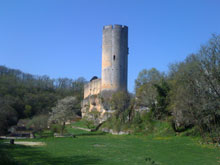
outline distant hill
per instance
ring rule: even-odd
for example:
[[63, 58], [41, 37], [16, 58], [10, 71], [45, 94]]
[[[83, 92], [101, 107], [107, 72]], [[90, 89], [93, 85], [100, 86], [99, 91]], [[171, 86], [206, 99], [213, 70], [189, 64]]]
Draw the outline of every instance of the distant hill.
[[15, 124], [19, 119], [24, 118], [31, 117], [35, 115], [42, 114], [48, 114], [51, 110], [51, 109], [56, 103], [58, 99], [61, 99], [67, 96], [73, 96], [77, 97], [78, 101], [78, 106], [80, 109], [80, 102], [83, 97], [83, 87], [86, 82], [85, 78], [78, 78], [74, 80], [73, 79], [65, 78], [52, 79], [45, 75], [43, 76], [38, 76], [26, 73], [19, 70], [9, 68], [5, 66], [0, 66], [0, 128], [1, 132], [5, 132], [8, 126]]

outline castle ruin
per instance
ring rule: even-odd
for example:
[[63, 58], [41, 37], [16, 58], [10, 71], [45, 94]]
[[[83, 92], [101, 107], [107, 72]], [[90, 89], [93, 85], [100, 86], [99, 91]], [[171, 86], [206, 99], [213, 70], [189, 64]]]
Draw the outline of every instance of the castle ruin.
[[88, 114], [96, 111], [101, 114], [99, 116], [103, 118], [103, 120], [106, 119], [111, 111], [103, 105], [101, 101], [101, 97], [105, 97], [115, 92], [120, 91], [127, 91], [127, 83], [128, 61], [128, 27], [120, 25], [109, 25], [103, 27], [102, 42], [102, 67], [101, 80], [94, 76], [84, 87], [84, 99], [82, 105], [82, 117], [88, 117]]

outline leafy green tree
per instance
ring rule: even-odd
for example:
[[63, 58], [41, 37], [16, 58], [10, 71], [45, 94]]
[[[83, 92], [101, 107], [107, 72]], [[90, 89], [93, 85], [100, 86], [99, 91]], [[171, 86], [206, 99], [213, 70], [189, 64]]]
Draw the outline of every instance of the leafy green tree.
[[37, 115], [32, 118], [27, 124], [28, 129], [29, 128], [32, 128], [33, 130], [34, 135], [35, 133], [39, 133], [40, 136], [42, 136], [42, 134], [43, 130], [47, 129], [48, 125], [48, 115], [40, 114], [42, 115]]
[[143, 70], [139, 72], [137, 79], [135, 81], [135, 91], [143, 85], [145, 84], [152, 83], [150, 84], [157, 83], [163, 76], [164, 75], [157, 70], [158, 69], [153, 68], [149, 70], [143, 69]]
[[132, 111], [133, 111], [131, 103], [132, 103], [131, 99], [131, 95], [130, 97], [129, 93], [123, 91], [119, 91], [115, 93], [113, 93], [113, 94], [110, 101], [110, 105], [112, 110], [115, 110], [115, 112], [112, 117], [111, 119], [115, 124], [117, 132], [119, 129], [120, 131], [120, 127], [123, 123], [124, 124], [130, 120], [131, 120]]
[[155, 89], [156, 87], [157, 94], [156, 99], [156, 103], [152, 110], [153, 114], [154, 117], [158, 119], [162, 119], [164, 117], [170, 116], [171, 114], [169, 110], [168, 111], [169, 101], [169, 94], [170, 88], [168, 83], [167, 80], [163, 79], [161, 79], [161, 81], [157, 84], [154, 85]]
[[30, 117], [32, 113], [31, 109], [32, 111], [32, 107], [29, 105], [25, 105], [25, 108], [24, 113], [26, 117]]
[[206, 133], [210, 135], [213, 141], [220, 141], [220, 100], [219, 102], [220, 94], [220, 56], [220, 36], [214, 35], [207, 44], [202, 46], [200, 50], [197, 54], [193, 54], [187, 57], [185, 61], [175, 65], [171, 67], [170, 73], [172, 85], [171, 90], [171, 103], [170, 107], [173, 113], [175, 124], [178, 126], [182, 125], [186, 127], [188, 125], [194, 125], [198, 127], [202, 136], [205, 137]]
[[137, 106], [143, 107], [147, 107], [151, 109], [154, 107], [155, 107], [157, 94], [157, 91], [155, 87], [155, 84], [158, 84], [163, 77], [164, 75], [154, 68], [147, 70], [145, 69], [140, 72], [137, 79], [135, 81], [136, 96], [136, 100]]
[[5, 99], [0, 97], [0, 134], [2, 135], [6, 133], [7, 132], [7, 128], [12, 125], [16, 124], [16, 123], [18, 119], [17, 113], [16, 112], [13, 107], [9, 104], [9, 101]]

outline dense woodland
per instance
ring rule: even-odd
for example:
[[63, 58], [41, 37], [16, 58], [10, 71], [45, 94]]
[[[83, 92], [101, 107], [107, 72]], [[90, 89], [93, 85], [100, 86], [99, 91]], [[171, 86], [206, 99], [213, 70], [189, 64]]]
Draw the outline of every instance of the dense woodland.
[[52, 111], [52, 107], [56, 105], [57, 101], [68, 96], [74, 96], [76, 99], [75, 106], [77, 109], [76, 113], [80, 116], [80, 103], [83, 97], [83, 87], [85, 82], [86, 82], [84, 78], [79, 78], [75, 80], [69, 79], [67, 78], [51, 79], [47, 76], [36, 76], [29, 74], [24, 73], [18, 70], [8, 68], [4, 66], [0, 66], [0, 132], [1, 134], [6, 132], [8, 127], [16, 124], [19, 119], [30, 118], [37, 116], [48, 115]]
[[143, 132], [150, 133], [153, 131], [155, 123], [159, 121], [169, 123], [172, 128], [176, 133], [181, 132], [187, 132], [186, 135], [201, 136], [206, 141], [211, 139], [212, 142], [220, 142], [220, 35], [213, 35], [211, 39], [206, 44], [202, 46], [198, 52], [190, 55], [183, 62], [175, 63], [170, 65], [168, 73], [162, 73], [154, 68], [147, 70], [145, 69], [140, 72], [135, 82], [135, 97], [120, 92], [113, 95], [111, 102], [113, 107], [118, 110], [115, 114], [113, 118], [109, 119], [108, 125], [112, 128], [119, 130], [127, 130], [131, 129], [136, 132]]
[[[214, 142], [220, 142], [220, 35], [213, 35], [212, 38], [195, 53], [190, 55], [182, 62], [171, 64], [167, 73], [163, 73], [154, 68], [147, 70], [142, 70], [135, 81], [135, 94], [130, 94], [121, 92], [115, 93], [109, 101], [112, 109], [116, 110], [115, 114], [106, 121], [105, 125], [116, 130], [131, 130], [134, 132], [151, 133], [154, 128], [154, 124], [159, 121], [169, 123], [174, 132], [186, 132], [190, 135], [202, 136], [204, 140], [210, 139]], [[65, 78], [55, 79], [51, 79], [47, 76], [35, 76], [2, 66], [0, 68], [0, 127], [1, 133], [5, 132], [9, 126], [16, 124], [19, 119], [26, 118], [31, 118], [37, 121], [42, 121], [42, 115], [54, 114], [48, 120], [66, 119], [69, 116], [71, 111], [80, 116], [80, 106], [83, 96], [83, 86], [86, 81], [83, 77], [75, 80]]]

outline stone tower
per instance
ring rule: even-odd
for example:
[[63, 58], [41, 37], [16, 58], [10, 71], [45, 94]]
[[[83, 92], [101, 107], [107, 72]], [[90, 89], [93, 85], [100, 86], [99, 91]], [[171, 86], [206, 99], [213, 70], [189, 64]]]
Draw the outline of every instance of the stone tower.
[[101, 86], [101, 90], [102, 92], [107, 91], [118, 91], [120, 90], [127, 91], [127, 82], [128, 60], [128, 28], [127, 26], [117, 25], [111, 26], [113, 25], [103, 26], [102, 47], [102, 67]]
[[[83, 119], [85, 117], [92, 120], [98, 120], [99, 123], [108, 119], [114, 111], [110, 109], [109, 105], [103, 102], [107, 98], [111, 97], [114, 92], [119, 91], [127, 91], [127, 83], [128, 61], [128, 27], [120, 25], [109, 25], [103, 27], [102, 46], [102, 72], [101, 79], [95, 76], [88, 83], [84, 85], [84, 98], [82, 102], [82, 108], [81, 110]], [[98, 119], [94, 119], [94, 114], [92, 113], [97, 111], [99, 115]], [[101, 94], [101, 100], [99, 94]]]

